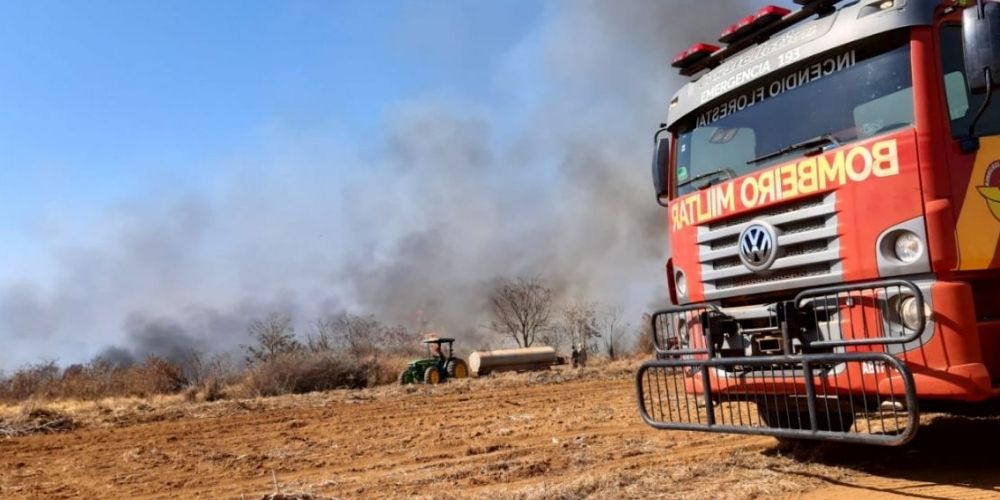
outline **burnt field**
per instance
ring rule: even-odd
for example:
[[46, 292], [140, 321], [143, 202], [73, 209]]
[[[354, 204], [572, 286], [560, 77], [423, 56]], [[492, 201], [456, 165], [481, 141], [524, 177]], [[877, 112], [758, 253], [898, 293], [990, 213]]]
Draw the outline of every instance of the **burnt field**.
[[499, 498], [662, 497], [721, 498], [871, 495], [901, 495], [919, 498], [967, 498], [1000, 496], [1000, 460], [994, 452], [1000, 442], [1000, 421], [989, 419], [928, 418], [912, 445], [896, 449], [832, 445], [780, 448], [772, 438], [655, 431], [642, 424], [635, 410], [633, 381], [634, 363], [621, 362], [601, 367], [469, 379], [436, 386], [383, 387], [208, 403], [185, 402], [182, 398], [124, 399], [3, 408], [5, 425], [33, 420], [33, 432], [0, 438], [0, 493], [9, 497], [62, 498], [92, 496], [151, 497], [259, 498], [276, 493], [306, 497], [444, 497]]

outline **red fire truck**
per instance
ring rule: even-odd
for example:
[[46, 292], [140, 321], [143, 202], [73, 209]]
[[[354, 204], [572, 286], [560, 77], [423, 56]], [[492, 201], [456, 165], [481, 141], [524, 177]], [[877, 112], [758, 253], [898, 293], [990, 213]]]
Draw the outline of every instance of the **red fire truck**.
[[636, 377], [640, 415], [651, 427], [900, 445], [914, 437], [921, 412], [982, 412], [1000, 395], [1000, 103], [991, 98], [1000, 85], [1000, 2], [948, 0], [796, 0], [796, 10], [768, 5], [721, 32], [719, 45], [699, 43], [675, 57], [672, 64], [691, 79], [669, 100], [668, 119], [654, 135], [653, 177], [657, 200], [666, 210], [670, 252], [665, 266], [671, 307], [652, 315], [656, 359], [642, 365]]

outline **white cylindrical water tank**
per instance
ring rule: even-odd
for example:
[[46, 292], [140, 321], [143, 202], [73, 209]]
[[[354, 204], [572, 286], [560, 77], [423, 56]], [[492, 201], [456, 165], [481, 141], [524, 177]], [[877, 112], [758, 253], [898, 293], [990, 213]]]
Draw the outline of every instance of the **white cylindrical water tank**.
[[552, 365], [556, 362], [556, 352], [554, 348], [547, 346], [487, 351], [475, 351], [469, 357], [469, 366], [472, 373], [479, 375], [484, 375], [492, 372], [509, 371], [521, 371], [545, 369]]

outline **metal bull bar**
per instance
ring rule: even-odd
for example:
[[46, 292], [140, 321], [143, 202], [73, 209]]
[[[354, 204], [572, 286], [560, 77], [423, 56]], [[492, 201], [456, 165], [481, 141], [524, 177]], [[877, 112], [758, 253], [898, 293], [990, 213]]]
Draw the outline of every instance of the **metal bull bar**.
[[716, 306], [708, 304], [687, 305], [656, 312], [652, 317], [652, 326], [654, 349], [659, 356], [668, 357], [698, 354], [708, 354], [707, 346], [704, 341], [703, 330], [708, 327], [708, 318], [710, 313], [721, 314]]
[[[899, 358], [879, 351], [878, 345], [906, 344], [918, 340], [926, 324], [920, 289], [906, 280], [883, 281], [802, 291], [791, 301], [774, 304], [773, 315], [755, 317], [751, 323], [740, 324], [714, 304], [697, 304], [660, 311], [653, 315], [653, 340], [658, 360], [642, 364], [635, 378], [641, 418], [654, 428], [765, 435], [899, 446], [913, 438], [919, 424], [919, 410], [912, 373]], [[768, 349], [777, 353], [747, 355], [730, 345], [733, 338], [766, 338]], [[906, 327], [899, 319], [901, 300], [913, 296], [918, 317]]]
[[[637, 393], [640, 415], [647, 424], [658, 429], [664, 429], [771, 435], [776, 437], [818, 439], [886, 445], [901, 445], [912, 439], [918, 426], [918, 411], [912, 374], [897, 358], [881, 353], [843, 353], [783, 357], [691, 359], [656, 360], [642, 364], [636, 376]], [[744, 370], [754, 366], [769, 366], [763, 370]]]
[[[922, 334], [926, 323], [923, 295], [914, 283], [904, 280], [886, 280], [842, 286], [812, 289], [801, 292], [793, 299], [794, 306], [800, 310], [811, 312], [813, 324], [819, 327], [825, 326], [828, 332], [838, 330], [840, 339], [814, 340], [809, 342], [809, 347], [831, 347], [857, 345], [902, 344], [914, 341]], [[918, 314], [916, 326], [910, 327], [890, 321], [894, 314], [900, 314], [890, 306], [891, 298], [912, 297], [915, 302], [915, 309]], [[859, 321], [847, 322], [844, 315], [837, 314], [835, 322], [831, 323], [831, 315], [827, 312], [825, 322], [820, 315], [823, 310], [851, 308], [866, 301], [874, 301], [871, 307], [860, 307]], [[901, 301], [896, 300], [897, 308]]]

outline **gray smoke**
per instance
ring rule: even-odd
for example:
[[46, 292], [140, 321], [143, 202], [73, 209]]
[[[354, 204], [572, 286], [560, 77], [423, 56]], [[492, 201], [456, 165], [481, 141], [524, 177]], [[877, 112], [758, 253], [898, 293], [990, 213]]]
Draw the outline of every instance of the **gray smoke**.
[[[753, 8], [742, 1], [697, 2], [576, 0], [547, 3], [544, 24], [511, 49], [495, 71], [497, 102], [452, 102], [442, 98], [416, 100], [391, 107], [388, 129], [374, 151], [354, 146], [334, 131], [276, 131], [262, 151], [226, 162], [211, 192], [171, 196], [169, 186], [155, 186], [149, 196], [109, 212], [99, 244], [64, 246], [52, 250], [55, 271], [52, 279], [8, 284], [0, 293], [0, 335], [10, 347], [0, 354], [0, 367], [48, 356], [72, 363], [99, 353], [131, 360], [151, 353], [174, 358], [186, 351], [233, 350], [246, 341], [246, 323], [275, 310], [293, 316], [300, 330], [317, 316], [350, 310], [414, 328], [431, 328], [472, 339], [481, 331], [487, 289], [497, 276], [543, 275], [564, 299], [623, 303], [634, 324], [643, 310], [666, 299], [662, 267], [666, 241], [666, 218], [653, 200], [648, 173], [652, 131], [665, 116], [667, 99], [682, 82], [668, 64], [673, 55], [695, 41], [711, 41], [722, 28]], [[427, 36], [434, 25], [462, 22], [458, 8], [451, 18], [404, 29], [402, 44]]]

